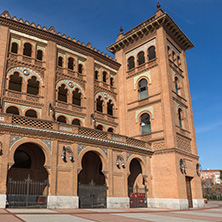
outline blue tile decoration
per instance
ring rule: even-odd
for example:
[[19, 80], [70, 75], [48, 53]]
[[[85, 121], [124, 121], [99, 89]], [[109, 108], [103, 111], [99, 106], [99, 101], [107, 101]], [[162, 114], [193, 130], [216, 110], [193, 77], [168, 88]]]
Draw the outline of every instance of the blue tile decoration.
[[107, 149], [103, 148], [100, 148], [100, 150], [101, 150], [105, 153], [106, 157], [108, 157], [108, 153]]
[[127, 162], [128, 160], [132, 154], [133, 153], [128, 153], [127, 151]]
[[50, 152], [53, 151], [51, 149], [52, 141], [48, 140], [41, 139], [42, 142], [45, 143], [48, 148], [49, 148]]
[[88, 146], [86, 145], [78, 144], [78, 156], [82, 150], [86, 147]]
[[9, 148], [10, 150], [14, 143], [15, 143], [19, 140], [23, 138], [24, 137], [19, 136], [15, 136], [11, 135], [10, 138], [10, 147]]

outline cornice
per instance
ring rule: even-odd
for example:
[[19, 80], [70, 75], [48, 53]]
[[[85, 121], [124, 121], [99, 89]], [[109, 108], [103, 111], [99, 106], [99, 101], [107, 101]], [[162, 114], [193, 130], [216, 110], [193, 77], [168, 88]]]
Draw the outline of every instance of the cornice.
[[48, 139], [50, 138], [54, 140], [56, 139], [60, 139], [68, 141], [74, 141], [80, 143], [87, 143], [91, 145], [93, 144], [117, 148], [117, 149], [121, 149], [128, 150], [132, 152], [138, 152], [143, 153], [149, 155], [151, 155], [155, 152], [149, 149], [131, 145], [124, 143], [109, 140], [105, 139], [101, 139], [75, 134], [65, 132], [50, 130], [41, 129], [28, 127], [14, 125], [10, 124], [0, 123], [0, 126], [1, 132], [6, 133], [14, 134], [19, 132], [19, 133], [27, 136], [31, 135], [35, 135], [35, 137], [39, 137], [39, 135]]
[[154, 154], [155, 155], [159, 155], [167, 153], [175, 153], [187, 156], [188, 157], [192, 157], [190, 158], [197, 159], [198, 161], [199, 157], [200, 156], [190, 153], [189, 153], [185, 151], [183, 151], [177, 148], [170, 148], [168, 149], [164, 149], [155, 151]]
[[157, 17], [154, 16], [147, 20], [142, 23], [131, 30], [123, 34], [123, 38], [122, 38], [111, 45], [107, 47], [107, 50], [113, 53], [117, 52], [123, 48], [127, 45], [140, 38], [143, 38], [143, 36], [153, 32], [155, 30], [162, 26], [177, 40], [179, 46], [184, 50], [190, 49], [194, 47], [192, 43], [188, 38], [183, 32], [171, 18], [167, 13], [165, 13]]

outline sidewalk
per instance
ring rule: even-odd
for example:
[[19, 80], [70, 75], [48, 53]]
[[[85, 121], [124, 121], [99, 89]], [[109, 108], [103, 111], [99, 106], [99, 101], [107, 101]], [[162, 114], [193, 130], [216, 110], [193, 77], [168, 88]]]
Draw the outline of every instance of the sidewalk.
[[205, 208], [198, 209], [180, 210], [182, 211], [176, 210], [163, 209], [151, 208], [141, 208], [119, 209], [0, 209], [0, 222], [19, 222], [23, 221], [30, 222], [93, 222], [91, 221], [101, 222], [105, 221], [106, 222], [140, 222], [145, 221], [149, 222], [153, 221], [158, 222], [204, 222], [208, 221], [210, 222], [215, 221], [222, 222], [222, 201], [213, 201], [206, 204]]

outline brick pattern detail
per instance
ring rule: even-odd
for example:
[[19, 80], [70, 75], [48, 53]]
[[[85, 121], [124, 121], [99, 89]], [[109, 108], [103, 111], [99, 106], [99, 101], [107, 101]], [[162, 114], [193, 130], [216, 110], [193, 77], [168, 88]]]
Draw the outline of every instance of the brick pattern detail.
[[107, 134], [108, 133], [97, 130], [86, 128], [79, 127], [78, 135], [79, 133], [79, 135], [83, 135], [85, 136], [97, 138], [104, 139], [108, 139]]
[[126, 138], [126, 143], [130, 145], [141, 147], [145, 148], [146, 147], [146, 143], [143, 141], [131, 138], [126, 137], [128, 138]]
[[162, 141], [156, 141], [158, 142], [154, 142], [153, 145], [153, 149], [156, 150], [162, 150], [164, 147], [164, 142]]
[[191, 142], [190, 140], [185, 138], [181, 136], [177, 136], [177, 148], [188, 152], [191, 152]]
[[19, 116], [13, 116], [12, 119], [12, 124], [27, 126], [41, 128], [47, 129], [51, 129], [53, 128], [53, 124], [51, 122], [40, 120], [30, 118]]

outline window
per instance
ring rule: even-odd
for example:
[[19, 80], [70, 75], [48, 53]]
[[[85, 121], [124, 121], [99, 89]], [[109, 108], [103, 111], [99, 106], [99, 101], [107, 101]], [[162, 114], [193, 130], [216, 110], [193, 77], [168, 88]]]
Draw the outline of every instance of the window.
[[66, 123], [66, 117], [64, 116], [59, 116], [57, 119], [58, 122]]
[[100, 95], [96, 100], [96, 103], [97, 111], [102, 112], [103, 112], [103, 101]]
[[13, 106], [11, 106], [6, 109], [6, 113], [14, 114], [15, 115], [19, 115], [19, 111], [17, 107]]
[[176, 52], [172, 51], [172, 61], [175, 61], [175, 53]]
[[169, 57], [171, 53], [170, 48], [171, 47], [167, 46], [168, 55]]
[[103, 126], [101, 125], [99, 125], [95, 128], [98, 130], [104, 131], [103, 130]]
[[78, 71], [81, 75], [83, 71], [83, 66], [84, 65], [80, 64], [78, 66]]
[[146, 113], [144, 114], [142, 114], [140, 118], [141, 132], [142, 136], [144, 134], [150, 133], [151, 131], [150, 115]]
[[64, 84], [63, 84], [59, 87], [58, 96], [58, 100], [60, 101], [67, 102], [67, 89], [66, 89]]
[[37, 118], [37, 114], [35, 110], [28, 110], [27, 112], [26, 110], [25, 116], [30, 117]]
[[78, 119], [74, 119], [72, 122], [73, 125], [76, 125], [81, 126], [80, 120]]
[[107, 114], [111, 115], [112, 117], [113, 115], [113, 105], [111, 100], [109, 100], [107, 104]]
[[19, 73], [17, 72], [14, 73], [14, 74], [10, 76], [9, 85], [9, 90], [13, 90], [16, 91], [21, 92], [22, 84], [22, 79], [23, 78], [19, 77]]
[[140, 52], [139, 52], [137, 56], [138, 58], [138, 65], [140, 65], [144, 63], [145, 63], [145, 61], [144, 52], [142, 51]]
[[178, 84], [179, 86], [179, 81], [177, 77], [175, 77], [175, 90], [178, 95], [179, 95], [179, 89]]
[[59, 67], [63, 67], [63, 59], [60, 55], [58, 58], [58, 65]]
[[139, 90], [138, 88], [139, 94], [139, 99], [143, 99], [148, 97], [148, 93], [147, 80], [145, 79], [141, 79], [139, 82], [139, 88], [138, 86]]
[[152, 46], [148, 48], [148, 59], [149, 61], [157, 57], [156, 56], [155, 48], [156, 47]]
[[110, 129], [109, 127], [107, 131], [113, 133], [114, 131], [114, 129], [110, 127]]
[[11, 52], [12, 52], [17, 54], [18, 52], [18, 44], [14, 42], [13, 41], [11, 48]]
[[68, 60], [68, 69], [69, 69], [73, 70], [74, 68], [74, 59], [71, 57], [69, 57]]
[[181, 65], [181, 63], [180, 56], [177, 56], [177, 64], [179, 68]]
[[182, 129], [183, 126], [182, 121], [182, 111], [179, 107], [178, 111], [179, 125]]
[[103, 82], [107, 83], [106, 82], [107, 78], [107, 74], [104, 70], [103, 75]]
[[74, 92], [73, 90], [73, 98], [72, 96], [73, 100], [72, 103], [76, 105], [81, 106], [81, 93], [80, 93], [78, 88], [76, 88]]
[[31, 57], [32, 49], [32, 45], [30, 43], [26, 43], [24, 44], [23, 55]]
[[95, 71], [95, 79], [98, 80], [98, 71]]
[[128, 70], [130, 70], [134, 68], [135, 68], [135, 66], [134, 57], [132, 56], [128, 58]]
[[28, 94], [38, 95], [39, 93], [39, 81], [37, 81], [35, 76], [32, 76], [31, 79], [28, 80], [27, 91]]
[[37, 50], [37, 60], [43, 61], [41, 60], [43, 60], [43, 51], [41, 50]]
[[112, 76], [110, 79], [110, 86], [113, 86], [114, 84], [114, 80]]

